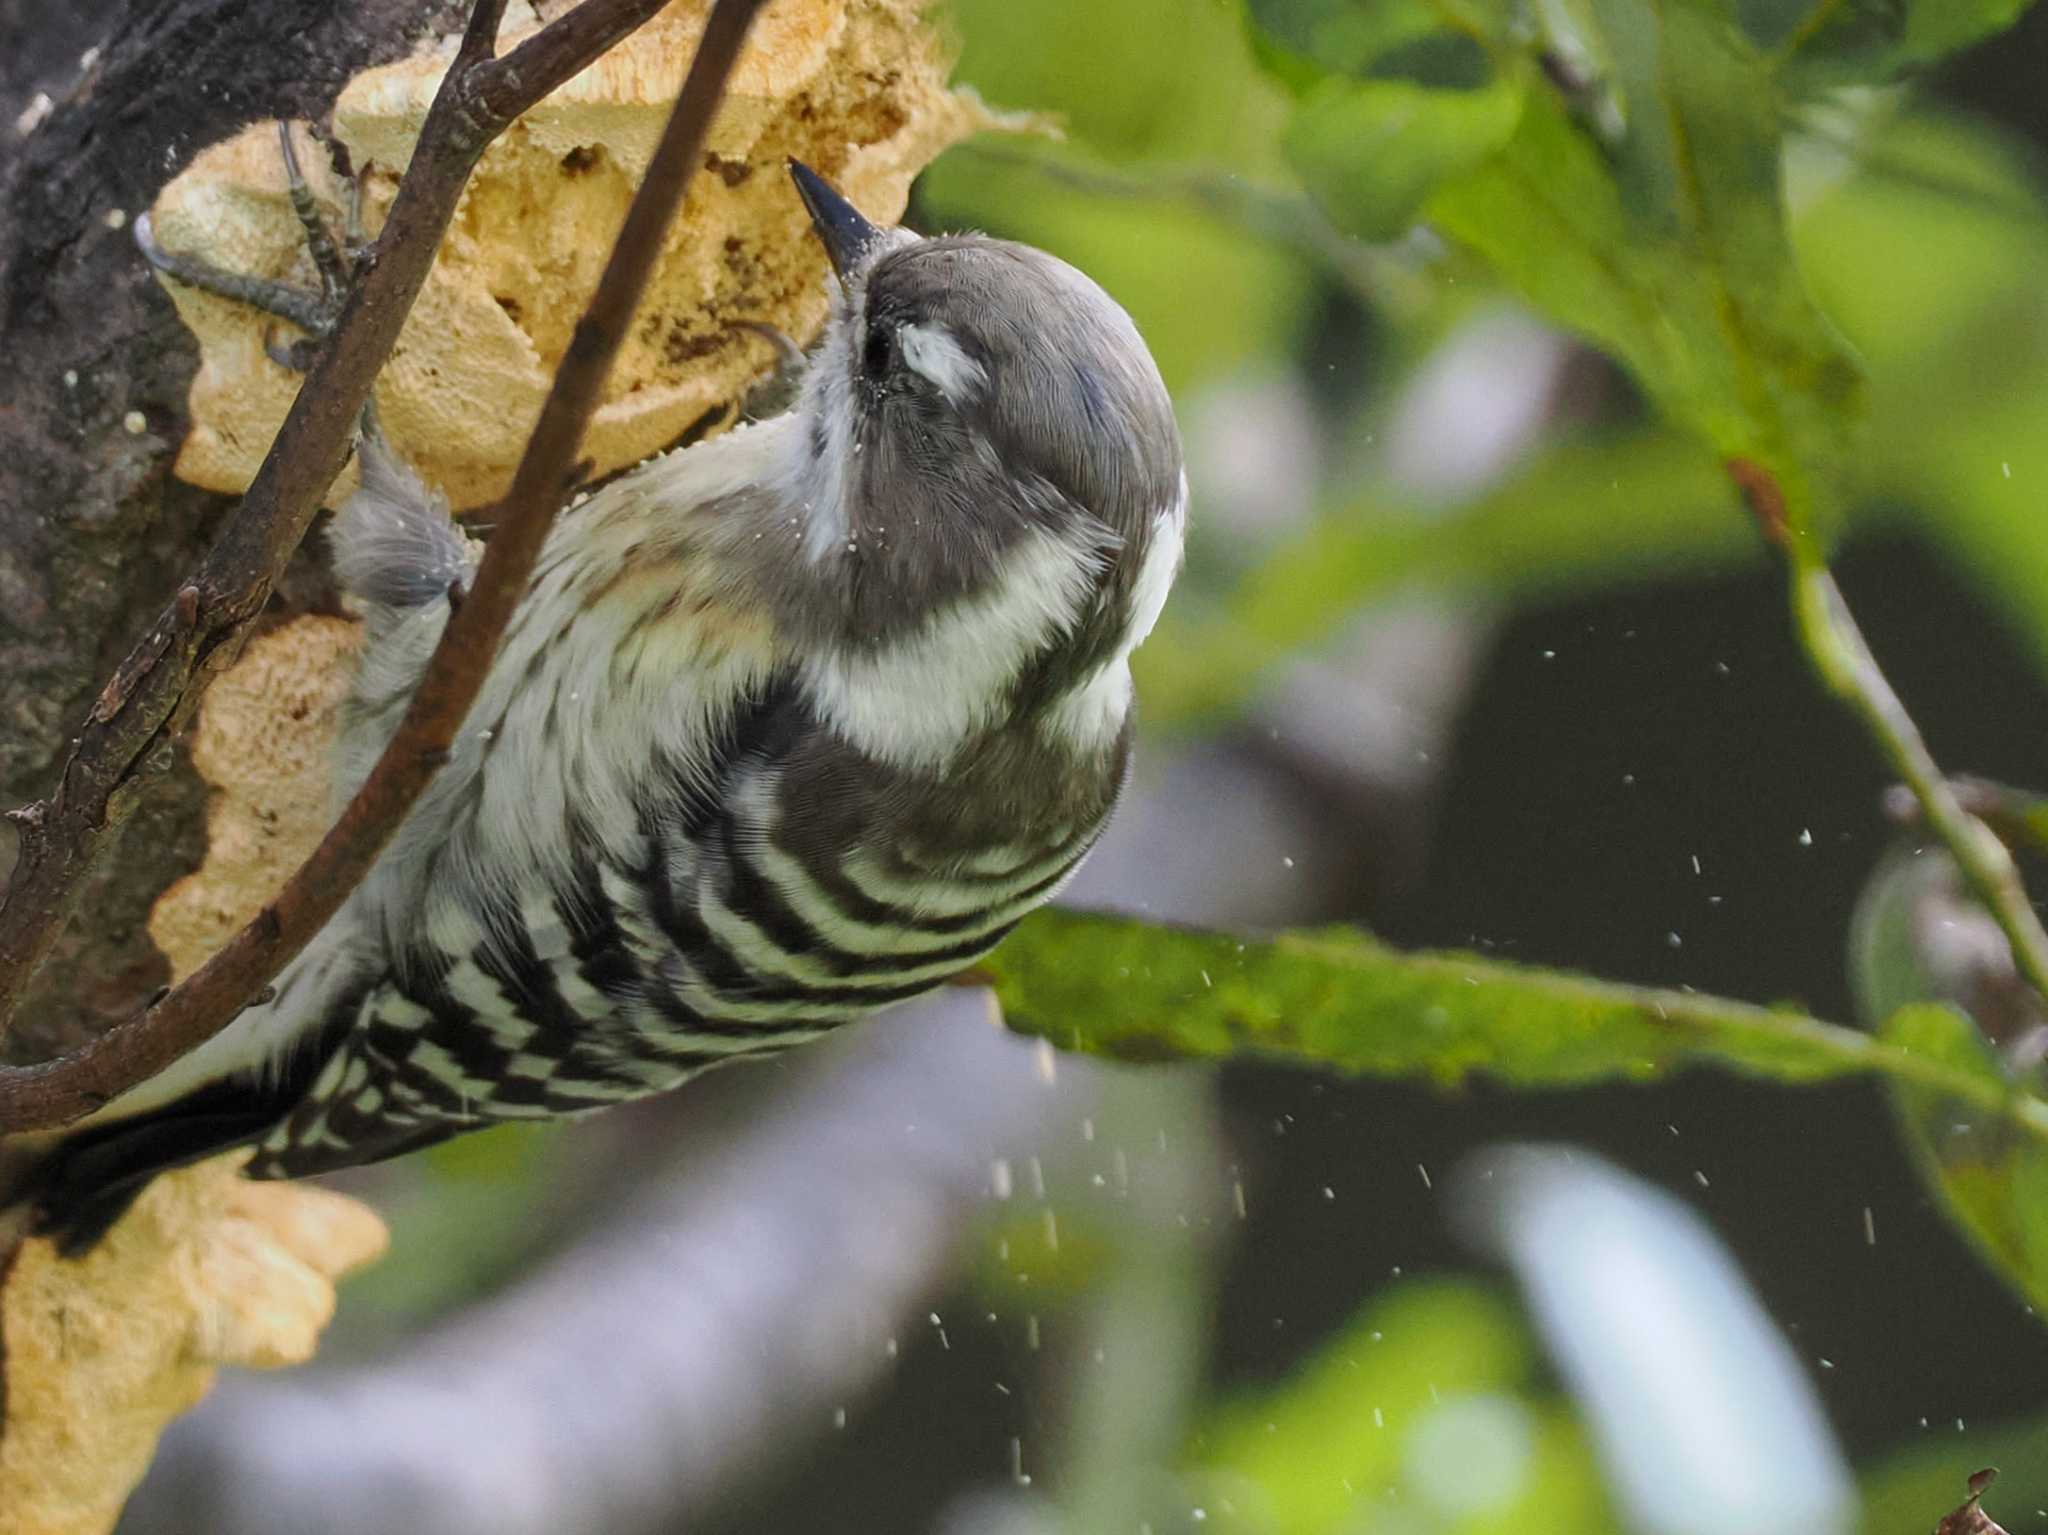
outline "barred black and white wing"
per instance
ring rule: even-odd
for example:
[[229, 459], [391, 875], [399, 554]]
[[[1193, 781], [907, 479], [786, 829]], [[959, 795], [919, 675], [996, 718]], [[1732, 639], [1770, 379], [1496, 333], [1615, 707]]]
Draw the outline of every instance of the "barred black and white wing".
[[[229, 1147], [263, 1143], [317, 1106], [348, 1101], [357, 1119], [345, 1149], [335, 1124], [319, 1123], [320, 1166], [376, 1159], [478, 1121], [474, 1113], [427, 1113], [420, 1079], [469, 1019], [500, 1019], [499, 1038], [549, 1000], [491, 972], [519, 966], [519, 943], [554, 942], [536, 911], [561, 911], [560, 931], [595, 947], [596, 993], [565, 987], [587, 1018], [597, 1016], [604, 968], [625, 946], [603, 940], [595, 870], [627, 866], [640, 807], [669, 811], [713, 793], [753, 704], [773, 675], [775, 635], [763, 614], [739, 610], [689, 562], [688, 516], [669, 517], [661, 553], [646, 554], [646, 502], [670, 497], [683, 514], [713, 498], [705, 489], [755, 481], [774, 435], [759, 427], [643, 467], [600, 504], [564, 515], [448, 762], [350, 901], [280, 978], [272, 998], [249, 1009], [214, 1038], [86, 1121], [42, 1170], [44, 1212], [73, 1245], [88, 1245], [154, 1173]], [[373, 446], [365, 450], [362, 488], [336, 516], [336, 562], [365, 608], [366, 640], [345, 714], [336, 770], [339, 794], [351, 793], [388, 738], [448, 617], [450, 591], [466, 582], [473, 549], [411, 472]], [[420, 1041], [396, 1050], [405, 1022], [429, 1024]], [[442, 1073], [458, 1092], [470, 1076], [452, 1068]]]
[[[253, 1146], [252, 1175], [291, 1178], [380, 1159], [492, 1121], [579, 1115], [666, 1089], [707, 1068], [787, 1047], [941, 983], [987, 951], [1066, 879], [1094, 839], [1113, 799], [1121, 757], [1069, 821], [1032, 823], [1009, 841], [964, 829], [930, 768], [879, 762], [824, 712], [835, 704], [780, 655], [772, 629], [701, 583], [682, 538], [668, 558], [650, 558], [637, 484], [625, 481], [559, 528], [449, 764], [351, 902], [281, 979], [274, 997], [98, 1117], [53, 1165], [46, 1207], [69, 1244], [88, 1245], [156, 1171], [230, 1146]], [[375, 757], [444, 621], [454, 541], [419, 528], [428, 507], [378, 505], [343, 563], [378, 583], [341, 766], [345, 784]], [[434, 581], [407, 585], [389, 574], [396, 556], [373, 548], [378, 527], [437, 565]], [[366, 496], [404, 496], [404, 480], [366, 476]], [[659, 488], [685, 507], [710, 499], [673, 484]]]
[[832, 1028], [942, 983], [988, 951], [1071, 874], [1096, 834], [1092, 824], [1036, 846], [925, 866], [907, 854], [901, 836], [847, 844], [790, 833], [791, 759], [849, 752], [822, 735], [801, 694], [782, 684], [753, 702], [723, 742], [716, 786], [643, 822], [626, 858], [593, 853], [558, 887], [528, 886], [500, 930], [444, 935], [445, 946], [415, 947], [403, 975], [386, 975], [357, 1001], [338, 1048], [260, 1145], [250, 1171], [259, 1176], [304, 1176], [494, 1120], [576, 1116], [669, 1088], [706, 1069], [809, 1041]]

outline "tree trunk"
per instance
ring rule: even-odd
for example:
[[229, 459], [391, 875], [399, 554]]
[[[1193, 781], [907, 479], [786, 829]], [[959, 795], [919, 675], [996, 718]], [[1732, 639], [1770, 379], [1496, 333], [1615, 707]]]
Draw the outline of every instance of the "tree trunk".
[[[35, 0], [0, 0], [0, 358], [0, 645], [0, 806], [47, 796], [57, 781], [72, 726], [206, 544], [230, 500], [172, 481], [167, 466], [187, 428], [186, 395], [198, 353], [133, 244], [129, 223], [198, 149], [255, 119], [322, 116], [341, 84], [360, 68], [404, 54], [425, 25], [450, 18], [429, 0], [82, 0], [54, 9]], [[144, 927], [155, 894], [200, 862], [205, 792], [176, 743], [164, 743], [164, 774], [130, 822], [117, 863], [102, 870], [82, 907], [92, 915], [68, 934], [3, 1049], [7, 1060], [36, 1059], [73, 1044], [131, 1010], [169, 974]], [[13, 864], [12, 832], [0, 832], [0, 869]]]

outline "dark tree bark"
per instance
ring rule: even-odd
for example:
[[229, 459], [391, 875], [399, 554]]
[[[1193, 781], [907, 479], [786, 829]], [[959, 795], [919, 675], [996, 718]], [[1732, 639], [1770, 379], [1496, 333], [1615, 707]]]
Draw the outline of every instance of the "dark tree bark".
[[[231, 501], [171, 481], [167, 467], [186, 429], [185, 392], [198, 355], [134, 248], [128, 223], [197, 150], [256, 119], [322, 116], [344, 81], [365, 66], [404, 54], [423, 28], [460, 19], [434, 0], [85, 0], [55, 9], [32, 0], [0, 0], [0, 676], [0, 803], [15, 805], [48, 792], [74, 723], [204, 549]], [[4, 1048], [13, 1061], [46, 1057], [125, 1015], [168, 976], [143, 927], [154, 895], [197, 864], [203, 848], [204, 790], [174, 742], [162, 746], [166, 772], [129, 823], [119, 856], [108, 863]], [[0, 832], [0, 871], [13, 864], [12, 832]]]

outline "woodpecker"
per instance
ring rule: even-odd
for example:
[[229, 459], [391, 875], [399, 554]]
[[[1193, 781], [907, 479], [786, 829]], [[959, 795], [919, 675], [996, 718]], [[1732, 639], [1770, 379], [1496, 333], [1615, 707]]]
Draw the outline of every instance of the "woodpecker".
[[[1156, 622], [1180, 566], [1189, 493], [1169, 394], [1131, 318], [1089, 277], [1041, 250], [972, 233], [929, 237], [872, 223], [809, 168], [789, 169], [834, 269], [831, 313], [787, 412], [641, 464], [562, 513], [451, 756], [361, 886], [264, 998], [207, 1043], [81, 1122], [40, 1165], [38, 1221], [70, 1253], [90, 1248], [156, 1173], [236, 1146], [250, 1148], [249, 1177], [292, 1178], [387, 1158], [501, 1120], [581, 1116], [801, 1042], [954, 977], [1063, 886], [1104, 829], [1126, 777], [1133, 721], [1129, 657]], [[367, 626], [338, 744], [337, 795], [353, 792], [388, 739], [475, 564], [476, 550], [410, 468], [371, 431], [359, 446], [360, 486], [334, 518], [333, 564]]]

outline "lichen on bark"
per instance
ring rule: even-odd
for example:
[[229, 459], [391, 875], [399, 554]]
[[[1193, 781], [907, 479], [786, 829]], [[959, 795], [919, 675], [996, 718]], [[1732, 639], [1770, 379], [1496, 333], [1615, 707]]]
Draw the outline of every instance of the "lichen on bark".
[[104, 1243], [84, 1260], [64, 1261], [41, 1239], [21, 1244], [0, 1289], [0, 1338], [4, 1338], [6, 1418], [0, 1437], [0, 1535], [98, 1535], [111, 1528], [166, 1423], [201, 1399], [220, 1365], [274, 1368], [308, 1360], [334, 1309], [334, 1280], [383, 1252], [385, 1228], [368, 1208], [335, 1193], [309, 1186], [252, 1184], [235, 1175], [236, 1156], [158, 1179]]
[[[782, 169], [790, 156], [811, 164], [880, 222], [901, 216], [912, 177], [942, 149], [980, 129], [1011, 124], [946, 84], [947, 52], [916, 0], [777, 0], [763, 12], [713, 129], [706, 174], [696, 177], [583, 447], [601, 476], [669, 446], [708, 411], [734, 400], [771, 360], [763, 341], [735, 324], [761, 321], [802, 340], [816, 332], [827, 307], [826, 265]], [[680, 0], [528, 115], [485, 153], [376, 394], [383, 423], [401, 453], [460, 508], [485, 505], [501, 494], [673, 100], [709, 2]], [[202, 348], [190, 402], [193, 426], [179, 450], [175, 472], [194, 484], [230, 492], [245, 488], [297, 386], [296, 376], [265, 357], [266, 320], [244, 308], [173, 282], [167, 287]], [[311, 283], [312, 269], [287, 201], [279, 151], [265, 124], [203, 152], [160, 196], [153, 214], [159, 242], [242, 271]], [[364, 173], [364, 223], [377, 229], [447, 59], [440, 48], [356, 77], [335, 102], [333, 133]], [[307, 142], [301, 157], [331, 211], [347, 202], [322, 153]]]

